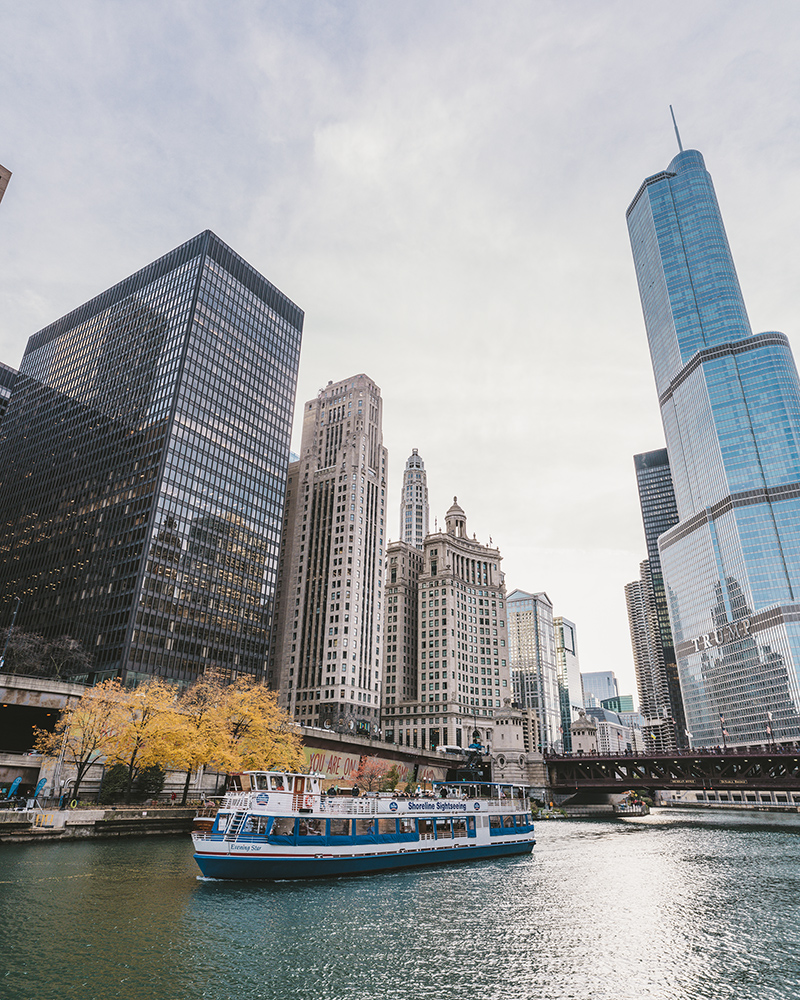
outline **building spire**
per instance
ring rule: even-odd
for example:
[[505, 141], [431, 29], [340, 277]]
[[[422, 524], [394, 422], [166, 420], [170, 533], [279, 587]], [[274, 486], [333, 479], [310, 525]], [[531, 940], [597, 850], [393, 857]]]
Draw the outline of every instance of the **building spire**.
[[680, 135], [676, 121], [672, 105], [670, 105], [670, 111], [672, 118], [674, 128], [680, 152], [684, 152], [683, 148]]

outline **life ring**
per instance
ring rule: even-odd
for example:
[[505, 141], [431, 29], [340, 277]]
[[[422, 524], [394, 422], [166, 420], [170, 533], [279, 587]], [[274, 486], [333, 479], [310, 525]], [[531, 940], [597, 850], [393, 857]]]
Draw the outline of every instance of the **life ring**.
[[70, 809], [74, 809], [76, 808], [78, 804], [78, 799], [74, 799], [69, 802], [69, 807]]
[[313, 798], [310, 794], [305, 796], [304, 801], [304, 807], [310, 809], [313, 807]]

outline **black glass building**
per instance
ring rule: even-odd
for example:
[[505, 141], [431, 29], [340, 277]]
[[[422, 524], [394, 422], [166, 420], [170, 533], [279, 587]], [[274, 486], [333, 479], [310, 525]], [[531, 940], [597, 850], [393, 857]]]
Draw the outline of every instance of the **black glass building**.
[[[647, 566], [643, 566], [640, 583], [643, 593], [639, 595], [640, 617], [631, 617], [632, 632], [636, 618], [638, 636], [632, 635], [642, 711], [647, 718], [671, 719], [675, 726], [675, 741], [679, 747], [687, 745], [685, 716], [679, 681], [675, 650], [657, 538], [678, 522], [678, 513], [667, 449], [659, 449], [633, 456], [647, 550]], [[655, 648], [647, 649], [642, 662], [642, 644]], [[642, 607], [646, 609], [646, 624], [641, 617]], [[642, 671], [655, 675], [646, 679], [641, 676]], [[631, 614], [631, 595], [629, 595], [629, 618]]]
[[6, 412], [16, 379], [17, 371], [4, 364], [0, 363], [0, 419], [1, 421]]
[[8, 622], [17, 596], [22, 600], [16, 624], [22, 629], [78, 638], [93, 655], [98, 675], [158, 675], [186, 682], [210, 667], [228, 675], [263, 675], [271, 639], [274, 589], [303, 319], [303, 311], [208, 230], [31, 337], [0, 430], [0, 622]]

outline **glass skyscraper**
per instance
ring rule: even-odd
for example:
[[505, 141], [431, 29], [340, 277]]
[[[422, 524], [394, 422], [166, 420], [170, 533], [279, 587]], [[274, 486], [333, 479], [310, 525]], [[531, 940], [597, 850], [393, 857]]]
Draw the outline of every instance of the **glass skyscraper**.
[[635, 468], [648, 557], [641, 565], [640, 579], [625, 587], [641, 712], [647, 721], [646, 733], [661, 750], [687, 746], [686, 725], [657, 538], [679, 521], [667, 450], [661, 449], [634, 456]]
[[93, 656], [98, 676], [160, 676], [185, 681], [210, 668], [226, 676], [264, 674], [271, 634], [275, 582], [303, 317], [298, 307], [208, 230], [31, 337], [0, 430], [0, 617], [7, 624], [17, 597], [22, 599], [16, 625], [23, 629], [79, 639]]
[[660, 536], [658, 543], [688, 728], [696, 745], [726, 743], [740, 745], [800, 739], [800, 384], [787, 338], [779, 332], [752, 334], [712, 182], [699, 151], [685, 150], [674, 158], [667, 169], [645, 180], [626, 213], [675, 491], [679, 522]]
[[561, 724], [561, 737], [563, 748], [566, 752], [572, 752], [571, 724], [578, 719], [579, 713], [583, 708], [583, 695], [576, 637], [576, 625], [562, 616], [555, 616], [554, 621], [554, 629]]
[[539, 750], [550, 750], [562, 747], [562, 718], [554, 621], [552, 604], [545, 593], [529, 593], [517, 589], [507, 596], [509, 661], [515, 699], [520, 707], [535, 709], [539, 724]]

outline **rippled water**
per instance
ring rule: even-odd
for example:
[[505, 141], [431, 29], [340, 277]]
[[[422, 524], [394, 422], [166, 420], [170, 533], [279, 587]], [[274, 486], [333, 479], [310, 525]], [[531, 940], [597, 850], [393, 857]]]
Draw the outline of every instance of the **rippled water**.
[[320, 1000], [494, 998], [726, 998], [767, 1000], [800, 997], [800, 817], [771, 814], [719, 816], [696, 812], [659, 812], [641, 821], [545, 821], [537, 826], [538, 845], [530, 857], [318, 882], [227, 883], [198, 880], [189, 844], [182, 839], [152, 838], [132, 841], [0, 846], [0, 997], [176, 1000], [199, 997], [214, 1000]]

